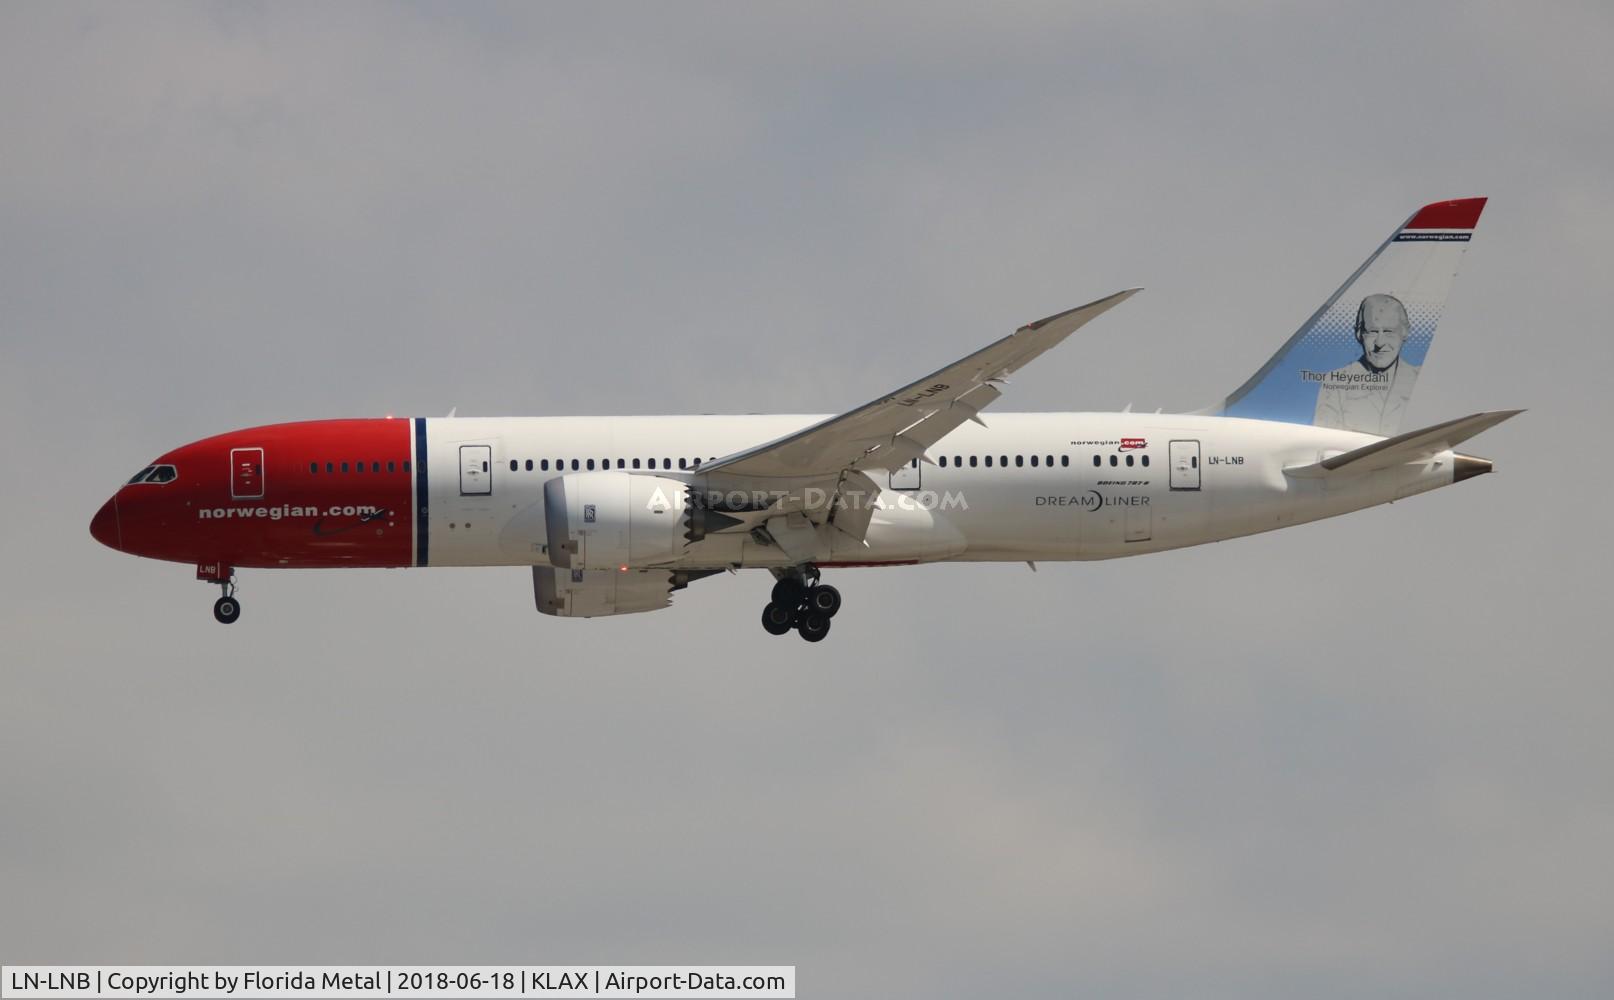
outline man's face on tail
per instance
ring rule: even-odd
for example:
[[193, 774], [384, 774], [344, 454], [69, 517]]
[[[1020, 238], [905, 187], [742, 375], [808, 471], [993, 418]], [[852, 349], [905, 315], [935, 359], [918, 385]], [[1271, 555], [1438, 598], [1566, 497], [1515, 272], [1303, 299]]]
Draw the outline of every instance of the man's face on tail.
[[1408, 322], [1404, 307], [1398, 299], [1388, 295], [1371, 295], [1363, 299], [1359, 310], [1357, 334], [1366, 364], [1374, 370], [1381, 370], [1389, 367], [1397, 361], [1408, 332]]

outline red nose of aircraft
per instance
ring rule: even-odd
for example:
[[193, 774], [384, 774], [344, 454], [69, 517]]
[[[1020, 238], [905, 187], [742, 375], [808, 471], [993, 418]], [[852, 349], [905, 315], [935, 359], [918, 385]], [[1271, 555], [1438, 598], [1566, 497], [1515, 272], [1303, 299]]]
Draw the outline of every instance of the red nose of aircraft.
[[90, 526], [90, 533], [96, 540], [109, 547], [121, 550], [121, 530], [115, 496], [105, 502], [92, 519]]

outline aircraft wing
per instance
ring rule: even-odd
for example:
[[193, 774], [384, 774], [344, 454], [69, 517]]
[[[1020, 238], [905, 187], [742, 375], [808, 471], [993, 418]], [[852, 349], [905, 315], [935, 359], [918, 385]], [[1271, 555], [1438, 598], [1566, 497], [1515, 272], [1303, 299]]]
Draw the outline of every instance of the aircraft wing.
[[701, 472], [728, 480], [834, 480], [846, 473], [901, 468], [967, 420], [973, 419], [1002, 394], [998, 386], [1005, 377], [1044, 353], [1091, 320], [1142, 290], [1133, 288], [1032, 323], [970, 355], [867, 404], [794, 433], [703, 465]]

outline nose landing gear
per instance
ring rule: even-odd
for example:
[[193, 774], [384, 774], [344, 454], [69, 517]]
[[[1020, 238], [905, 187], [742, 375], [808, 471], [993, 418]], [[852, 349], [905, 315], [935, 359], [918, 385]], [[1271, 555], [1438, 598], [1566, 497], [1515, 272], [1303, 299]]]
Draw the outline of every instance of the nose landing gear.
[[769, 634], [782, 635], [794, 629], [808, 642], [818, 642], [826, 637], [830, 629], [831, 620], [841, 608], [842, 600], [837, 587], [819, 583], [819, 573], [815, 566], [782, 571], [772, 591], [771, 599], [762, 611], [762, 625]]
[[216, 601], [213, 608], [213, 613], [216, 620], [221, 623], [228, 624], [235, 622], [240, 614], [240, 604], [233, 595], [233, 586], [226, 584], [227, 593]]
[[216, 621], [223, 624], [231, 624], [239, 618], [241, 606], [235, 595], [234, 568], [215, 563], [197, 565], [197, 579], [220, 586], [223, 595], [214, 603], [213, 612]]

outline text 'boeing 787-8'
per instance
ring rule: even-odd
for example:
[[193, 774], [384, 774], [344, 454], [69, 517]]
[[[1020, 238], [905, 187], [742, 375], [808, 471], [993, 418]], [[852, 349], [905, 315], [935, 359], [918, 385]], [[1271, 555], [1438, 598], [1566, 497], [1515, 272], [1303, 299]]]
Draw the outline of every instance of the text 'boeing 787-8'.
[[1398, 228], [1253, 376], [1216, 406], [1192, 414], [992, 412], [1005, 378], [1136, 292], [1127, 290], [1036, 322], [879, 399], [836, 416], [800, 415], [349, 419], [280, 424], [224, 433], [166, 452], [124, 484], [91, 520], [93, 537], [122, 552], [196, 565], [198, 577], [223, 588], [213, 612], [221, 623], [237, 620], [236, 569], [531, 565], [538, 611], [568, 618], [657, 611], [690, 582], [727, 570], [766, 568], [774, 580], [762, 627], [816, 641], [826, 637], [842, 599], [820, 574], [830, 567], [891, 567], [937, 561], [1043, 561], [1104, 559], [1201, 544], [1331, 517], [1452, 484], [1491, 471], [1490, 462], [1454, 451], [1464, 441], [1520, 411], [1483, 412], [1404, 432], [1402, 423], [1457, 268], [1486, 201], [1476, 198], [1427, 204]]

